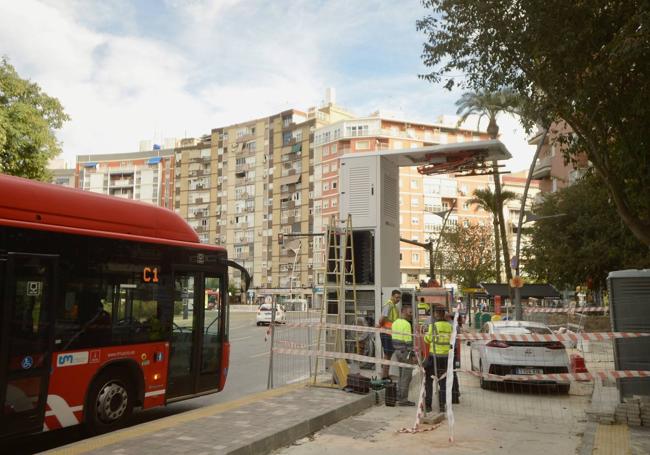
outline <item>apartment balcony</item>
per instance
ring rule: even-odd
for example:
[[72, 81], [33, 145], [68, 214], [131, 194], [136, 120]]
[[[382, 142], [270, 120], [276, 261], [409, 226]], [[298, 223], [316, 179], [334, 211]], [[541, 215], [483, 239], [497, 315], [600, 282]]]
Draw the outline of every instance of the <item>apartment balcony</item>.
[[238, 164], [240, 165], [236, 165], [235, 172], [238, 173], [244, 173], [250, 170], [250, 168], [249, 164]]
[[541, 179], [545, 178], [550, 177], [551, 173], [552, 161], [552, 156], [547, 156], [542, 158], [538, 158], [536, 162], [532, 176], [533, 179]]
[[109, 185], [113, 188], [118, 188], [129, 187], [133, 186], [135, 180], [131, 179], [119, 179], [117, 180], [111, 180]]
[[108, 170], [109, 174], [133, 174], [135, 170], [134, 166], [125, 166], [123, 167], [109, 167]]

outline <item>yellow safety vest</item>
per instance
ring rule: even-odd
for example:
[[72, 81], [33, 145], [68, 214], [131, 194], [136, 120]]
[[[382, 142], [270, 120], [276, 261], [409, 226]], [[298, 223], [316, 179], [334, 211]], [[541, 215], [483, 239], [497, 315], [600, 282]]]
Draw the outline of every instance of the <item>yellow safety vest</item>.
[[399, 317], [399, 313], [396, 304], [390, 299], [384, 304], [389, 306], [388, 321], [385, 321], [384, 326], [386, 328], [391, 328], [392, 325], [394, 321], [396, 321]]
[[[437, 355], [445, 355], [449, 353], [450, 349], [450, 342], [452, 329], [452, 325], [447, 321], [437, 321], [433, 324], [429, 325], [428, 333], [425, 341], [430, 341], [430, 353]], [[434, 324], [435, 326], [436, 335], [433, 334]]]
[[392, 327], [393, 332], [402, 332], [400, 333], [392, 333], [392, 341], [400, 341], [406, 343], [412, 343], [412, 330], [410, 322], [407, 320], [399, 318], [394, 321]]

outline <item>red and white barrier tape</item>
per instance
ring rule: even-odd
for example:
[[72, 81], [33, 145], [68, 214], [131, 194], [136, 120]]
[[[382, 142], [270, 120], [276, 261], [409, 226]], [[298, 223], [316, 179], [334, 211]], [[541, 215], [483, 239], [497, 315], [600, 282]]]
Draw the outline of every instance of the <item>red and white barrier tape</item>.
[[602, 371], [591, 373], [565, 373], [543, 374], [517, 375], [498, 375], [468, 370], [455, 370], [458, 372], [469, 374], [480, 378], [481, 377], [485, 380], [502, 382], [507, 381], [527, 382], [532, 381], [544, 381], [567, 382], [572, 380], [583, 381], [589, 381], [598, 378], [602, 380], [611, 379], [650, 377], [650, 371], [646, 370], [616, 370]]
[[624, 332], [600, 332], [592, 333], [581, 332], [577, 333], [545, 334], [510, 335], [504, 334], [468, 333], [460, 333], [457, 338], [464, 340], [491, 340], [514, 341], [577, 341], [581, 340], [592, 341], [604, 341], [621, 338], [634, 338], [650, 336], [650, 333]]
[[273, 352], [277, 354], [294, 355], [313, 357], [336, 359], [345, 359], [363, 362], [380, 364], [383, 365], [392, 365], [405, 368], [418, 368], [418, 364], [411, 364], [381, 359], [373, 357], [356, 354], [325, 351], [321, 351], [302, 349], [297, 349], [277, 348], [273, 347]]
[[[650, 336], [650, 333], [634, 332], [596, 332], [592, 333], [582, 332], [577, 333], [570, 333], [546, 335], [542, 334], [515, 335], [472, 333], [458, 333], [458, 339], [467, 340], [492, 340], [515, 341], [576, 341], [580, 340], [593, 341], [603, 341], [620, 338], [633, 338]], [[388, 329], [364, 326], [314, 322], [292, 322], [281, 325], [284, 327], [292, 328], [317, 327], [334, 330], [345, 330], [372, 333], [401, 334], [412, 335], [401, 332], [394, 332]], [[422, 336], [415, 333], [416, 337]]]
[[523, 312], [530, 313], [570, 313], [593, 312], [608, 312], [610, 307], [588, 307], [566, 308], [543, 308], [533, 307], [531, 308], [525, 308]]

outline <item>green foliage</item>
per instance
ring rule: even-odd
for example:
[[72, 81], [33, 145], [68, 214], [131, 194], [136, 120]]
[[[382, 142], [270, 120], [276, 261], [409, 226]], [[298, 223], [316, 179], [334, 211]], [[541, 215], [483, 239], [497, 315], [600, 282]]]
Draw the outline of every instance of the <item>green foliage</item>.
[[[421, 77], [434, 83], [443, 82], [448, 88], [457, 85], [476, 91], [495, 91], [508, 86], [520, 99], [519, 111], [526, 127], [530, 129], [536, 124], [557, 125], [558, 141], [567, 145], [566, 158], [570, 160], [580, 151], [585, 151], [606, 185], [621, 218], [638, 239], [650, 247], [650, 127], [650, 52], [650, 2], [638, 0], [606, 0], [580, 1], [550, 0], [424, 0], [422, 4], [432, 12], [417, 22], [417, 27], [427, 35], [422, 58], [431, 71]], [[571, 130], [563, 131], [564, 120]], [[456, 79], [460, 72], [464, 79]]]
[[490, 281], [494, 276], [494, 255], [493, 242], [490, 228], [485, 226], [473, 225], [466, 227], [460, 225], [445, 231], [442, 235], [441, 245], [442, 255], [442, 269], [445, 276], [455, 282], [462, 288], [477, 287], [481, 281]]
[[48, 175], [46, 168], [49, 160], [57, 156], [61, 151], [60, 146], [53, 131], [61, 128], [64, 121], [69, 120], [58, 100], [45, 94], [37, 84], [20, 78], [13, 66], [9, 64], [6, 58], [1, 58], [0, 63], [0, 173], [47, 181]]
[[460, 117], [458, 124], [464, 123], [470, 115], [479, 115], [479, 125], [482, 117], [487, 117], [489, 122], [496, 124], [496, 118], [499, 113], [509, 113], [518, 114], [519, 98], [511, 89], [507, 88], [496, 92], [488, 92], [484, 90], [477, 92], [467, 92], [462, 95], [460, 99], [456, 101], [457, 113]]
[[600, 178], [591, 174], [579, 182], [556, 193], [548, 194], [541, 205], [536, 208], [536, 215], [546, 216], [564, 213], [562, 217], [539, 220], [529, 231], [531, 243], [523, 248], [523, 265], [527, 273], [535, 279], [552, 283], [560, 287], [574, 288], [591, 280], [596, 288], [604, 288], [607, 275], [610, 271], [631, 268], [647, 268], [650, 264], [650, 249], [639, 242], [622, 223]]

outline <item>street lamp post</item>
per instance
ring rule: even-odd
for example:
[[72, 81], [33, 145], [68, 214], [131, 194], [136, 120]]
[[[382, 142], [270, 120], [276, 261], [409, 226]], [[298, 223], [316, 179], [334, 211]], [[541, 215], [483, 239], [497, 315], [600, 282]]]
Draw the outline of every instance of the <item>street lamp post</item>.
[[[516, 240], [515, 259], [514, 270], [515, 268], [515, 277], [519, 277], [520, 265], [520, 245], [523, 220], [529, 188], [532, 177], [537, 160], [548, 133], [548, 127], [543, 130], [542, 136], [537, 145], [529, 170], [521, 202], [521, 206], [519, 214]], [[515, 320], [522, 320], [523, 314], [521, 303], [521, 291], [519, 287], [515, 287], [514, 299], [515, 309]]]
[[[542, 220], [566, 216], [565, 213], [543, 216], [539, 216], [525, 210], [526, 220], [520, 223], [517, 235], [517, 241], [516, 256], [512, 259], [516, 260], [513, 267], [516, 271], [516, 276], [519, 276], [519, 251], [521, 226], [527, 223]], [[523, 310], [521, 304], [521, 287], [515, 287], [514, 297], [515, 311], [515, 318], [520, 321], [523, 317]]]
[[406, 243], [418, 246], [428, 251], [429, 255], [429, 275], [431, 280], [435, 280], [435, 259], [437, 256], [443, 232], [450, 214], [454, 210], [456, 202], [455, 199], [450, 208], [447, 210], [432, 213], [442, 218], [443, 218], [443, 223], [434, 248], [432, 239], [425, 243], [423, 243], [413, 240], [400, 238], [400, 241]]

